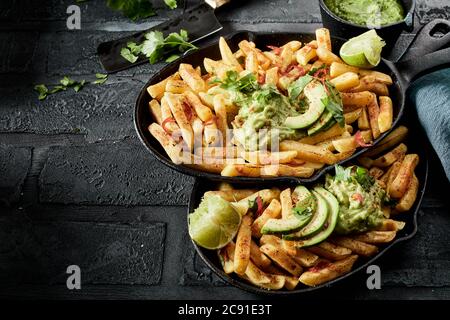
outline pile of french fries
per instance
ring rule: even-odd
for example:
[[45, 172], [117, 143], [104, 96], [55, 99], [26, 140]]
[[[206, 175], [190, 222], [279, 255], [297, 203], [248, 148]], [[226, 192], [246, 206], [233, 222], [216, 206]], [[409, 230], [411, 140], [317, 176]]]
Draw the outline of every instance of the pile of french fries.
[[[418, 154], [407, 154], [407, 146], [402, 142], [407, 133], [407, 128], [400, 126], [383, 140], [380, 144], [370, 152], [369, 156], [375, 158], [364, 157], [359, 160], [370, 170], [370, 174], [385, 188], [390, 197], [398, 201], [394, 207], [387, 206], [383, 207], [384, 218], [381, 225], [376, 229], [362, 233], [343, 236], [333, 234], [320, 244], [305, 248], [295, 241], [283, 239], [275, 235], [262, 234], [261, 229], [268, 220], [286, 217], [292, 209], [291, 193], [289, 188], [282, 191], [276, 188], [260, 190], [250, 189], [234, 189], [231, 185], [222, 183], [217, 191], [207, 191], [205, 195], [218, 195], [229, 201], [233, 200], [242, 215], [242, 221], [235, 239], [217, 252], [225, 274], [234, 274], [256, 286], [270, 290], [293, 290], [301, 283], [307, 286], [317, 286], [330, 281], [350, 272], [358, 257], [366, 258], [374, 256], [379, 250], [379, 246], [393, 241], [398, 231], [404, 228], [405, 222], [391, 219], [392, 215], [410, 210], [416, 200], [419, 183], [414, 172], [419, 160]], [[249, 210], [247, 203], [254, 201], [258, 197], [262, 198], [263, 212], [258, 217]]]
[[[203, 66], [207, 73], [202, 74], [200, 66], [181, 63], [177, 72], [166, 79], [147, 88], [149, 95], [153, 98], [148, 104], [154, 121], [149, 126], [149, 131], [157, 139], [173, 162], [177, 164], [183, 164], [204, 171], [229, 176], [284, 176], [311, 177], [315, 171], [326, 165], [331, 165], [350, 157], [358, 147], [369, 147], [372, 141], [391, 128], [393, 123], [393, 107], [388, 88], [392, 83], [391, 76], [377, 71], [360, 69], [346, 64], [332, 51], [330, 35], [327, 28], [316, 29], [316, 40], [303, 44], [298, 41], [291, 41], [280, 47], [271, 47], [266, 50], [256, 48], [255, 43], [244, 40], [239, 43], [239, 49], [233, 53], [224, 38], [220, 38], [219, 46], [222, 59], [216, 61], [205, 57]], [[237, 71], [242, 77], [250, 72], [254, 74], [260, 83], [275, 85], [283, 94], [291, 83], [304, 74], [326, 64], [326, 73], [325, 78], [331, 82], [341, 94], [345, 123], [344, 128], [336, 124], [326, 130], [299, 140], [285, 140], [280, 143], [280, 150], [272, 152], [265, 150], [248, 152], [231, 137], [227, 139], [227, 132], [239, 110], [238, 106], [234, 105], [230, 93], [211, 80], [225, 78], [228, 71]]]

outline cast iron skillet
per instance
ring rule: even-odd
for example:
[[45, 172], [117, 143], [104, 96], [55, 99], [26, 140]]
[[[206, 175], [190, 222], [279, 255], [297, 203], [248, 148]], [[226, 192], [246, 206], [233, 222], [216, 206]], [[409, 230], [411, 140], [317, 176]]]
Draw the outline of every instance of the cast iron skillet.
[[[325, 166], [309, 178], [283, 177], [225, 177], [215, 174], [197, 170], [181, 165], [177, 165], [172, 162], [158, 142], [148, 131], [148, 127], [153, 121], [148, 105], [151, 98], [146, 90], [148, 86], [159, 82], [176, 72], [180, 63], [186, 63], [203, 67], [203, 58], [208, 57], [214, 59], [221, 59], [217, 43], [196, 51], [166, 66], [157, 74], [149, 80], [141, 90], [136, 103], [134, 119], [136, 131], [141, 141], [152, 154], [164, 164], [182, 173], [212, 180], [228, 181], [244, 183], [253, 182], [279, 182], [283, 183], [296, 182], [313, 182], [334, 166]], [[405, 93], [411, 81], [418, 75], [425, 71], [450, 63], [450, 48], [448, 48], [403, 62], [396, 63], [383, 59], [377, 69], [390, 75], [394, 82], [389, 89], [394, 107], [394, 122], [392, 128], [394, 128], [404, 112], [405, 104]], [[255, 42], [258, 48], [264, 48], [268, 45], [281, 45], [294, 39], [306, 43], [316, 38], [313, 34], [295, 33], [254, 33], [247, 31], [242, 31], [225, 38], [233, 51], [237, 50], [239, 42], [244, 39]], [[337, 52], [344, 41], [343, 39], [332, 37], [333, 52]], [[340, 163], [351, 161], [365, 152], [368, 148], [362, 148]], [[387, 135], [392, 129], [379, 136], [373, 143], [375, 145]]]
[[[289, 295], [305, 293], [317, 290], [324, 287], [328, 287], [337, 283], [365, 269], [372, 264], [391, 248], [398, 243], [405, 241], [413, 237], [417, 231], [417, 216], [427, 184], [428, 167], [427, 150], [428, 143], [425, 142], [423, 130], [419, 125], [417, 120], [412, 120], [408, 121], [402, 121], [409, 129], [408, 138], [406, 142], [408, 149], [408, 153], [418, 153], [420, 160], [415, 172], [420, 184], [416, 201], [412, 209], [408, 212], [396, 215], [394, 219], [406, 222], [405, 228], [397, 233], [396, 239], [392, 242], [384, 246], [379, 246], [380, 252], [375, 256], [370, 259], [359, 257], [351, 271], [343, 276], [316, 287], [309, 287], [299, 283], [297, 289], [290, 291], [284, 289], [279, 291], [275, 290], [271, 291], [253, 286], [235, 275], [229, 275], [225, 274], [221, 266], [215, 250], [209, 250], [199, 247], [195, 242], [191, 240], [197, 252], [201, 258], [208, 266], [216, 274], [225, 281], [234, 286], [252, 293], [274, 295]], [[204, 179], [197, 179], [193, 188], [189, 203], [188, 214], [192, 212], [197, 208], [204, 193], [210, 190], [217, 190], [218, 183]], [[239, 186], [250, 188], [262, 189], [270, 187], [277, 187], [281, 189], [284, 187], [295, 187], [296, 183], [285, 183], [281, 184], [265, 182], [264, 183], [244, 184], [232, 184], [239, 189]], [[313, 186], [313, 183], [306, 183], [305, 186]], [[320, 183], [324, 180], [320, 178]]]

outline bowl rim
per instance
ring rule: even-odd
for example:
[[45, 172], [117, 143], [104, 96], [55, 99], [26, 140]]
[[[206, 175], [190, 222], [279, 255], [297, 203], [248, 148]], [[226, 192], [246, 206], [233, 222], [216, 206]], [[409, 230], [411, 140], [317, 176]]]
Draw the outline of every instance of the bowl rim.
[[[416, 0], [411, 0], [412, 3], [410, 8], [405, 15], [404, 19], [400, 21], [375, 27], [376, 26], [370, 27], [366, 26], [357, 24], [346, 20], [340, 17], [330, 10], [323, 0], [319, 0], [319, 5], [329, 16], [338, 21], [341, 23], [343, 23], [353, 27], [364, 28], [362, 29], [372, 30], [370, 29], [380, 30], [386, 28], [397, 26], [403, 24], [405, 24], [407, 20], [410, 16], [414, 14], [415, 9], [416, 5]], [[402, 6], [404, 6], [403, 4], [402, 2]]]

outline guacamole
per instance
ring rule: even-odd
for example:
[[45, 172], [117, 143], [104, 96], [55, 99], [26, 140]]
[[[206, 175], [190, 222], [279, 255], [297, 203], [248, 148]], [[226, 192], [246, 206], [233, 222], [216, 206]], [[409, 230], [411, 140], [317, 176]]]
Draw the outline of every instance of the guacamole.
[[[240, 99], [234, 102], [239, 106], [239, 112], [233, 121], [234, 133], [235, 138], [246, 150], [257, 150], [259, 146], [271, 146], [271, 141], [281, 141], [287, 139], [299, 139], [305, 135], [304, 131], [289, 128], [284, 124], [287, 117], [299, 115], [300, 109], [291, 104], [289, 98], [283, 95], [274, 87], [268, 86], [264, 86], [246, 97]], [[271, 129], [278, 129], [278, 138], [276, 137], [277, 132]], [[267, 129], [265, 132], [261, 129]]]
[[385, 198], [385, 192], [377, 182], [370, 177], [366, 169], [358, 167], [352, 167], [345, 169], [341, 167], [337, 166], [335, 178], [327, 174], [325, 188], [333, 194], [337, 199], [339, 203], [339, 214], [335, 232], [341, 234], [355, 233], [370, 230], [380, 225], [383, 218], [383, 214], [381, 206]]
[[368, 26], [381, 26], [402, 21], [405, 17], [404, 10], [400, 1], [398, 0], [324, 0], [327, 7], [338, 16], [345, 20], [359, 25]]

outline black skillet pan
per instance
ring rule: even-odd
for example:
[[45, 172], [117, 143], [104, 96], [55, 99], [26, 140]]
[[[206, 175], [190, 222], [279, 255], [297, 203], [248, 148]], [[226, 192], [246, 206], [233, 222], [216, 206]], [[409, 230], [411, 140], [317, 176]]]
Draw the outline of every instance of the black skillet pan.
[[[420, 160], [415, 172], [419, 181], [419, 189], [416, 201], [412, 209], [408, 212], [397, 215], [393, 218], [406, 222], [405, 228], [397, 233], [396, 239], [392, 242], [384, 246], [379, 246], [380, 252], [375, 256], [369, 259], [359, 257], [354, 266], [351, 272], [341, 277], [316, 287], [308, 287], [300, 283], [296, 289], [292, 291], [282, 290], [276, 291], [274, 290], [270, 291], [253, 286], [235, 275], [228, 275], [224, 273], [215, 250], [209, 250], [199, 247], [193, 240], [192, 242], [198, 254], [210, 269], [226, 282], [236, 287], [253, 293], [271, 295], [294, 295], [314, 291], [324, 287], [328, 287], [342, 281], [366, 268], [371, 265], [390, 249], [397, 244], [412, 238], [415, 234], [417, 230], [417, 216], [426, 187], [427, 182], [428, 168], [427, 149], [429, 144], [425, 140], [423, 131], [416, 119], [405, 119], [401, 122], [410, 128], [406, 144], [408, 147], [408, 153], [418, 153]], [[188, 213], [193, 212], [198, 206], [204, 193], [210, 190], [217, 190], [218, 183], [216, 182], [204, 179], [197, 179], [190, 198]], [[238, 187], [261, 189], [273, 187], [277, 187], [282, 190], [283, 187], [294, 187], [298, 185], [294, 183], [286, 183], [280, 184], [269, 182], [250, 184], [233, 184], [237, 189]], [[305, 186], [313, 186], [315, 183], [306, 183]], [[322, 178], [317, 182], [323, 182]]]
[[[283, 177], [266, 177], [262, 178], [240, 177], [223, 177], [218, 174], [209, 173], [174, 164], [169, 158], [158, 142], [148, 131], [148, 127], [153, 120], [148, 108], [148, 104], [151, 98], [146, 90], [148, 86], [159, 82], [176, 72], [180, 63], [186, 63], [203, 67], [203, 59], [207, 57], [214, 59], [221, 59], [217, 43], [196, 51], [164, 67], [160, 72], [150, 79], [146, 85], [142, 88], [137, 100], [135, 110], [135, 127], [141, 141], [152, 154], [163, 163], [171, 168], [188, 175], [215, 180], [238, 182], [279, 182], [283, 183], [294, 182], [310, 182], [315, 181], [334, 166], [325, 166], [309, 178]], [[405, 93], [412, 80], [421, 73], [442, 65], [450, 64], [450, 48], [402, 62], [396, 63], [383, 59], [376, 69], [390, 75], [394, 82], [389, 89], [394, 107], [394, 128], [404, 112], [405, 106]], [[255, 33], [247, 31], [241, 31], [226, 37], [230, 48], [234, 51], [238, 49], [238, 43], [243, 39], [255, 42], [258, 48], [264, 48], [268, 45], [280, 46], [294, 39], [306, 43], [316, 38], [313, 34], [293, 33]], [[333, 52], [338, 52], [341, 45], [345, 42], [343, 39], [332, 37]], [[349, 158], [340, 163], [351, 161], [365, 152], [367, 147], [359, 150]], [[392, 129], [380, 136], [373, 144], [375, 145], [389, 133]]]

